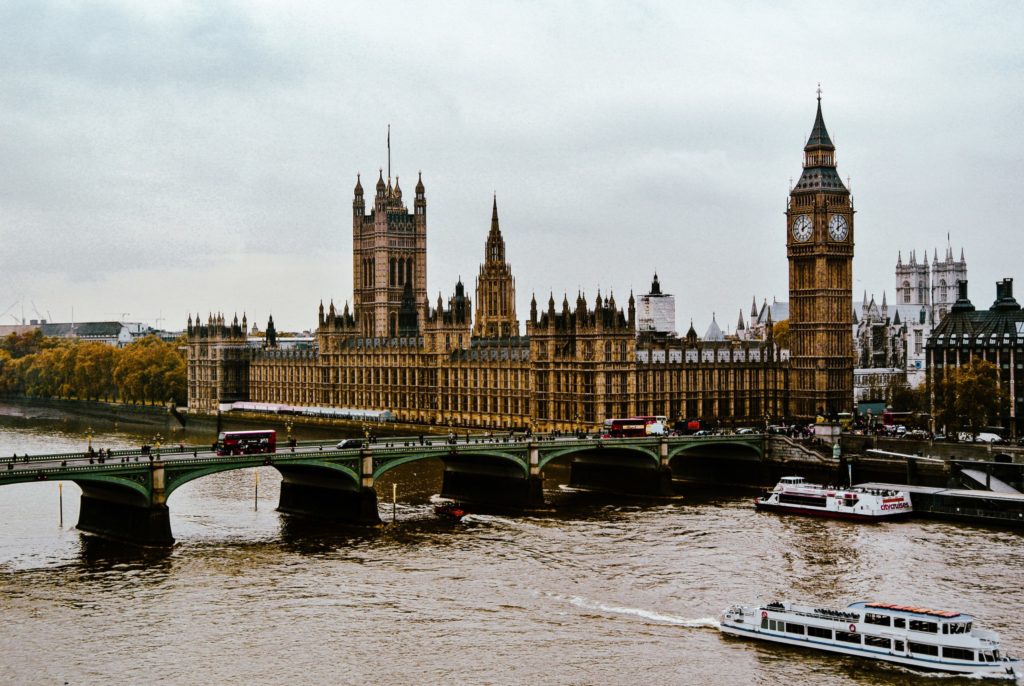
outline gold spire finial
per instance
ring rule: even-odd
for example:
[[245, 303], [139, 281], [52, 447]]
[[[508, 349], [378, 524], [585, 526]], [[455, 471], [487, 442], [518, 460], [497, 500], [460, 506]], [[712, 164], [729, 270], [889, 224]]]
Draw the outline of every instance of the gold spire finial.
[[818, 82], [817, 93], [817, 99], [820, 103], [821, 99], [822, 91], [820, 82]]

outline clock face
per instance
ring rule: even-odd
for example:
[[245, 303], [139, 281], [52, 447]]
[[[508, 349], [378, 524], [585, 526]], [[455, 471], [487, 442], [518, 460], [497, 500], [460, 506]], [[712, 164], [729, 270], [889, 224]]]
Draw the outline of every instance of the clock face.
[[836, 241], [842, 241], [847, 237], [849, 230], [848, 224], [846, 218], [842, 215], [836, 214], [831, 216], [829, 223], [829, 234], [832, 239]]
[[806, 214], [801, 214], [793, 221], [792, 228], [792, 234], [795, 240], [802, 242], [809, 240], [812, 234], [813, 228], [810, 218]]

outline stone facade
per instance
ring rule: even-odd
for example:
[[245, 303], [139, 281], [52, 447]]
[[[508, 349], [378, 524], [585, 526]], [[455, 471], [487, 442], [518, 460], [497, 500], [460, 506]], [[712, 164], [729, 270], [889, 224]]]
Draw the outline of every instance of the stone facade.
[[[515, 312], [515, 282], [508, 264], [495, 201], [475, 292], [476, 314], [460, 280], [446, 305], [440, 296], [433, 307], [425, 296], [426, 197], [421, 177], [416, 187], [413, 213], [405, 209], [398, 184], [379, 178], [372, 210], [367, 215], [361, 185], [357, 180], [353, 210], [354, 307], [320, 304], [314, 348], [282, 350], [269, 335], [261, 349], [248, 344], [244, 326], [225, 325], [220, 317], [205, 324], [188, 322], [189, 409], [213, 413], [224, 403], [245, 400], [285, 405], [390, 410], [399, 421], [465, 427], [549, 430], [597, 429], [606, 418], [648, 415], [759, 425], [772, 418], [812, 417], [819, 406], [847, 409], [853, 397], [849, 284], [852, 234], [833, 241], [823, 236], [831, 218], [841, 213], [852, 232], [852, 206], [844, 187], [820, 186], [823, 169], [835, 176], [833, 149], [822, 143], [821, 104], [807, 151], [806, 177], [790, 196], [789, 222], [806, 213], [815, 219], [815, 239], [798, 245], [790, 241], [791, 302], [797, 313], [794, 337], [802, 354], [794, 377], [788, 354], [774, 342], [771, 308], [756, 322], [758, 337], [724, 336], [715, 321], [702, 340], [692, 328], [681, 338], [659, 324], [652, 331], [638, 327], [636, 301], [631, 293], [625, 308], [598, 293], [590, 305], [580, 292], [572, 305], [566, 296], [558, 308], [552, 293], [543, 311], [533, 297], [523, 336]], [[794, 379], [800, 392], [794, 404]]]

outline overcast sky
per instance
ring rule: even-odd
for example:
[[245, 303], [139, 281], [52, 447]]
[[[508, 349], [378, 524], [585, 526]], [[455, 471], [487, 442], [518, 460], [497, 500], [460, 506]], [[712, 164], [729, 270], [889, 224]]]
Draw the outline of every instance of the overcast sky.
[[392, 170], [409, 196], [422, 169], [428, 204], [428, 292], [448, 298], [459, 276], [472, 290], [489, 226], [492, 192], [496, 193], [521, 319], [528, 317], [530, 296], [612, 293], [624, 305], [630, 291], [647, 292], [654, 271], [677, 300], [677, 325], [705, 330], [714, 312], [725, 329], [753, 297], [788, 299], [784, 215], [789, 182], [801, 172], [802, 149], [813, 123], [817, 82], [842, 177], [851, 177], [856, 209], [854, 294], [893, 292], [896, 251], [945, 249], [947, 232], [956, 252], [965, 249], [974, 304], [988, 307], [1001, 276], [1022, 278], [1024, 195], [1024, 6], [1019, 3], [736, 3], [307, 3], [253, 2], [94, 3], [0, 0], [0, 319], [94, 320], [123, 318], [181, 329], [189, 312], [245, 312], [262, 327], [271, 312], [281, 330], [315, 326], [318, 302], [351, 300], [351, 200], [357, 171], [371, 188], [387, 159], [386, 128], [391, 123]]

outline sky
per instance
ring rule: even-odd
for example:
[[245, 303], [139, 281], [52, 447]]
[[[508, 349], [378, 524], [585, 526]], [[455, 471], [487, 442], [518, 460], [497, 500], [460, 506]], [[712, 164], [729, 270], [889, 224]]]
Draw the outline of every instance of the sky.
[[893, 293], [896, 252], [964, 249], [974, 304], [987, 308], [1001, 277], [1020, 277], [1024, 207], [1024, 6], [1019, 3], [479, 2], [412, 3], [72, 2], [0, 0], [0, 324], [38, 317], [52, 321], [124, 319], [179, 330], [190, 313], [245, 313], [262, 327], [271, 313], [280, 332], [315, 327], [319, 301], [341, 304], [352, 298], [351, 201], [357, 172], [370, 188], [387, 162], [387, 126], [391, 125], [391, 170], [409, 196], [421, 170], [428, 204], [428, 296], [451, 295], [458, 277], [472, 290], [482, 259], [495, 192], [522, 321], [528, 317], [530, 299], [612, 293], [623, 306], [630, 292], [647, 293], [654, 272], [677, 301], [677, 328], [704, 330], [713, 317], [730, 330], [754, 298], [787, 300], [784, 210], [790, 182], [801, 173], [802, 149], [813, 124], [818, 85], [841, 176], [850, 179], [855, 207], [854, 295]]

